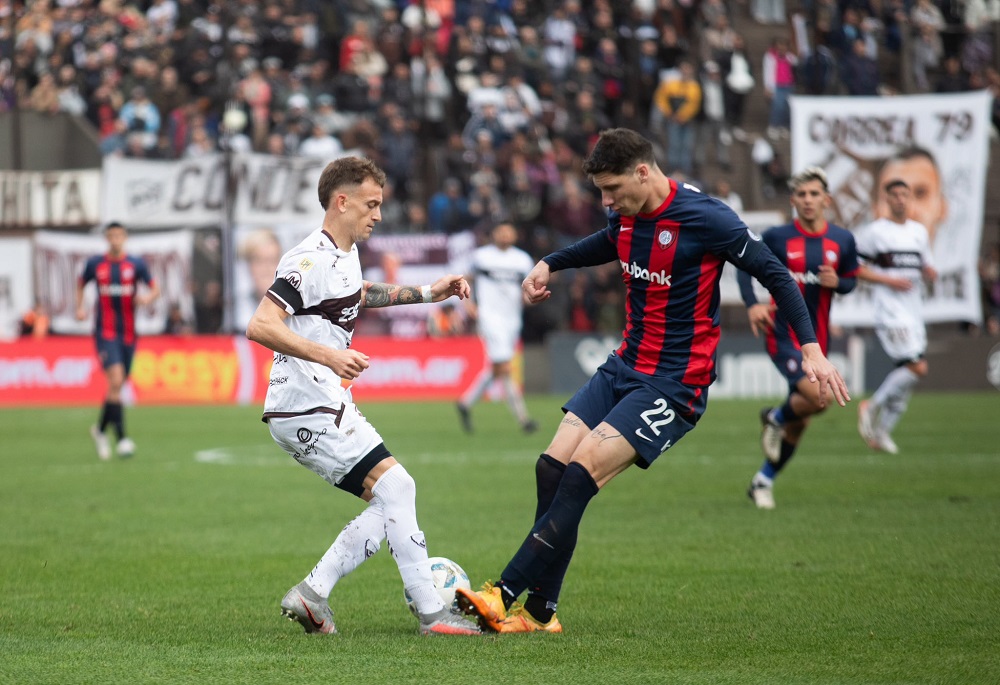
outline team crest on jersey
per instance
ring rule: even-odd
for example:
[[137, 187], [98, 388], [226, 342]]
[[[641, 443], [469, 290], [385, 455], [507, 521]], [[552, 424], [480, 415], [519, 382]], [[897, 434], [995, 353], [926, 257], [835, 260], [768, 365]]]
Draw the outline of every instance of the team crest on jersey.
[[838, 255], [835, 251], [831, 250], [827, 250], [825, 253], [826, 261], [827, 264], [832, 265], [836, 264]]
[[297, 289], [300, 287], [302, 278], [300, 273], [293, 271], [283, 277], [287, 282]]
[[797, 373], [798, 369], [798, 361], [792, 358], [788, 358], [786, 362], [786, 366], [789, 373]]
[[660, 248], [660, 249], [665, 250], [671, 247], [675, 242], [677, 237], [677, 233], [676, 229], [666, 227], [662, 228], [659, 228], [656, 235], [656, 241]]

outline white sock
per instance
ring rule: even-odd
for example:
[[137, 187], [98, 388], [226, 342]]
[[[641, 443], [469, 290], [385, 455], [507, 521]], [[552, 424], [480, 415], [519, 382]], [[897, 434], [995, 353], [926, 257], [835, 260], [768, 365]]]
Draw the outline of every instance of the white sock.
[[905, 366], [901, 366], [891, 371], [877, 390], [872, 399], [879, 408], [878, 420], [879, 424], [878, 431], [886, 435], [890, 434], [906, 409], [914, 388], [919, 378], [915, 373]]
[[475, 404], [493, 381], [493, 375], [489, 370], [485, 370], [477, 378], [472, 386], [462, 397], [460, 401], [463, 407], [470, 408]]
[[327, 598], [338, 581], [349, 574], [368, 558], [376, 554], [385, 536], [385, 524], [381, 502], [376, 496], [363, 512], [345, 526], [332, 545], [304, 581], [323, 598]]
[[383, 474], [372, 488], [372, 492], [382, 503], [385, 525], [385, 531], [391, 553], [398, 567], [405, 589], [413, 599], [419, 614], [424, 616], [438, 612], [446, 607], [434, 587], [424, 536], [417, 523], [415, 507], [416, 486], [412, 478], [401, 464], [396, 464]]
[[519, 423], [523, 424], [528, 421], [528, 416], [527, 411], [520, 388], [513, 378], [507, 376], [503, 381], [503, 385], [507, 402], [509, 407]]

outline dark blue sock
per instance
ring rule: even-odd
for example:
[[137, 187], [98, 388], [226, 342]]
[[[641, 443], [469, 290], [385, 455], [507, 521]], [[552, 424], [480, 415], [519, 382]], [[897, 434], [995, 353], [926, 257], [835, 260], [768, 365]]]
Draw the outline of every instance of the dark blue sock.
[[797, 449], [797, 445], [782, 439], [780, 450], [779, 459], [775, 464], [766, 459], [760, 471], [763, 475], [773, 480], [778, 475], [791, 459]]
[[[567, 551], [571, 554], [576, 541], [579, 524], [587, 505], [599, 490], [594, 480], [586, 469], [577, 463], [572, 463], [567, 466], [549, 509], [536, 523], [501, 575], [501, 582], [511, 597], [517, 597], [527, 588], [536, 584], [548, 567]], [[564, 571], [560, 575], [560, 582]]]
[[791, 407], [791, 399], [792, 395], [790, 394], [783, 405], [774, 411], [773, 417], [776, 423], [783, 425], [786, 423], [794, 421], [800, 418]]

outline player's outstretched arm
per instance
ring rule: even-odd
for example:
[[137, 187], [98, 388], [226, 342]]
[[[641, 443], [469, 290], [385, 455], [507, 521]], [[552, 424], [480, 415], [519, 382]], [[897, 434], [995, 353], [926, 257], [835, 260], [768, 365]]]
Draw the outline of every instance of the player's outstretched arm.
[[544, 261], [539, 261], [528, 274], [522, 283], [522, 290], [525, 302], [529, 304], [538, 304], [551, 296], [551, 292], [547, 288], [551, 275], [550, 266]]
[[810, 382], [819, 383], [819, 397], [821, 406], [826, 406], [828, 389], [840, 406], [845, 406], [850, 399], [849, 393], [845, 382], [837, 369], [823, 354], [818, 343], [809, 343], [801, 345], [802, 359], [802, 368]]
[[278, 353], [321, 364], [329, 368], [340, 377], [350, 380], [356, 378], [369, 367], [368, 356], [353, 348], [338, 350], [330, 348], [293, 333], [284, 322], [290, 314], [266, 297], [262, 300], [247, 326], [246, 334], [249, 339]]
[[431, 285], [419, 286], [406, 286], [363, 281], [362, 298], [363, 307], [376, 308], [390, 306], [444, 301], [453, 295], [461, 299], [469, 298], [471, 291], [470, 286], [464, 277], [460, 275], [449, 274], [440, 278]]

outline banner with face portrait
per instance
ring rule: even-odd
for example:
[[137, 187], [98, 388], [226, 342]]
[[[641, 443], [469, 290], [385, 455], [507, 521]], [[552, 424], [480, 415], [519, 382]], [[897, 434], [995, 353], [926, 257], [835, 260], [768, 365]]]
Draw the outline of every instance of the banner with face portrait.
[[[889, 97], [792, 97], [791, 102], [792, 124], [792, 173], [813, 165], [826, 169], [832, 198], [829, 220], [853, 231], [861, 230], [874, 219], [887, 216], [884, 187], [888, 180], [903, 179], [911, 189], [909, 217], [927, 226], [938, 279], [924, 290], [924, 317], [927, 322], [954, 321], [981, 322], [980, 296], [976, 266], [981, 240], [989, 144], [991, 94], [985, 92]], [[870, 286], [861, 282], [852, 294], [839, 298], [832, 310], [832, 323], [848, 326], [874, 325]]]

